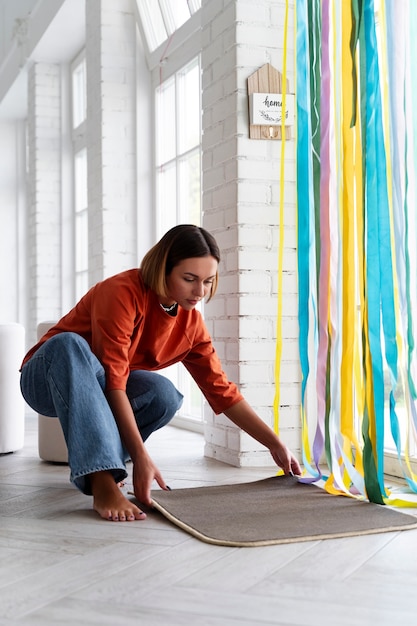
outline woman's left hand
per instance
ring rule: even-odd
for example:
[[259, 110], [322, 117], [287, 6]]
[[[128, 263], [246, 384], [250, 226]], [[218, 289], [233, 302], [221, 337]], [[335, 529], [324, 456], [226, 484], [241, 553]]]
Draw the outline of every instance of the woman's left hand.
[[262, 421], [245, 399], [243, 399], [224, 412], [230, 420], [267, 448], [268, 448], [276, 464], [287, 474], [301, 475], [302, 471], [298, 461], [273, 430]]
[[279, 440], [274, 446], [270, 448], [270, 452], [272, 457], [277, 465], [283, 470], [286, 475], [291, 474], [298, 476], [302, 473], [301, 467], [298, 461], [287, 447]]

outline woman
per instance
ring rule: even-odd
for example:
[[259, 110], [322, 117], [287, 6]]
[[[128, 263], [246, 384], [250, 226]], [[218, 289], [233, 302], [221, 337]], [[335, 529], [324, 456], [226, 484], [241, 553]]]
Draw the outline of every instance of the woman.
[[200, 300], [213, 297], [217, 286], [220, 255], [215, 239], [203, 228], [190, 225], [180, 225], [173, 228], [145, 255], [140, 268], [126, 271], [102, 281], [90, 289], [74, 308], [46, 333], [24, 358], [21, 375], [21, 390], [26, 401], [35, 411], [48, 416], [58, 416], [67, 442], [71, 480], [84, 494], [93, 495], [93, 506], [102, 518], [114, 521], [144, 520], [146, 514], [123, 495], [117, 484], [127, 476], [125, 464], [129, 458], [133, 463], [133, 487], [137, 501], [151, 506], [150, 490], [154, 478], [162, 489], [169, 489], [143, 444], [149, 435], [169, 422], [181, 405], [182, 396], [169, 380], [154, 371], [181, 361], [192, 375], [215, 412], [224, 414], [233, 422], [269, 449], [274, 461], [287, 473], [301, 474], [300, 465], [274, 432], [258, 417], [223, 371], [200, 313], [195, 308]]

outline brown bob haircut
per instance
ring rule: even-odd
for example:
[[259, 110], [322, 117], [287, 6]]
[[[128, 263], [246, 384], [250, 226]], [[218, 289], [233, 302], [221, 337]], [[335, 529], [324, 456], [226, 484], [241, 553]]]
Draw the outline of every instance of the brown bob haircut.
[[[170, 274], [173, 268], [185, 259], [212, 256], [220, 263], [220, 251], [215, 239], [210, 233], [201, 227], [188, 224], [181, 224], [170, 229], [145, 255], [141, 264], [142, 276], [145, 284], [160, 296], [167, 297], [166, 277]], [[213, 297], [216, 291], [218, 282], [218, 271], [216, 273], [207, 302]]]

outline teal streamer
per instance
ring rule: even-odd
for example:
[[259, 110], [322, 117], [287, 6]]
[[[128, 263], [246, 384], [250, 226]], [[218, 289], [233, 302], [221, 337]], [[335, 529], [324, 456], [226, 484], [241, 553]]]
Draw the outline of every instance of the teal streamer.
[[[310, 220], [312, 168], [311, 157], [310, 86], [309, 66], [310, 68], [308, 30], [308, 13], [307, 0], [297, 0], [297, 143], [297, 203], [298, 227], [297, 232], [299, 297], [298, 302], [299, 336], [299, 349], [302, 378], [301, 387], [301, 399], [302, 407], [305, 407], [305, 399], [306, 387], [310, 369], [308, 351], [310, 279], [309, 272], [310, 228]], [[303, 462], [308, 471], [314, 474], [315, 472], [309, 465], [303, 448]]]
[[[400, 312], [406, 309], [408, 273], [407, 229], [407, 155], [406, 108], [405, 62], [406, 40], [404, 29], [406, 25], [403, 15], [403, 9], [398, 13], [398, 4], [396, 10], [392, 2], [388, 0], [386, 4], [386, 33], [389, 81], [390, 125], [391, 151], [391, 159], [392, 181], [393, 216], [395, 239], [395, 251]], [[401, 455], [402, 451], [401, 434], [398, 417], [395, 410], [394, 393], [397, 386], [397, 376], [395, 371], [391, 373], [392, 389], [389, 400], [391, 433], [397, 450], [398, 460], [402, 463]], [[398, 58], [403, 64], [399, 67]]]
[[[369, 346], [371, 355], [374, 390], [374, 408], [376, 424], [376, 450], [374, 450], [379, 490], [368, 491], [368, 498], [375, 502], [381, 501], [381, 494], [384, 488], [383, 462], [384, 456], [384, 384], [381, 339], [381, 312], [384, 308], [382, 293], [384, 288], [381, 279], [381, 272], [384, 262], [381, 258], [386, 236], [386, 212], [388, 208], [388, 200], [386, 182], [386, 165], [382, 131], [382, 106], [380, 90], [378, 60], [376, 42], [373, 0], [365, 0], [365, 31], [367, 88], [366, 121], [366, 222], [367, 229], [366, 242], [366, 253], [367, 261], [366, 280], [369, 332]], [[389, 281], [389, 277], [384, 275], [384, 280]], [[364, 477], [368, 488], [367, 476]]]
[[[374, 391], [374, 408], [376, 423], [376, 448], [373, 452], [377, 465], [377, 473], [379, 488], [379, 492], [368, 492], [369, 499], [375, 502], [381, 499], [381, 485], [383, 485], [383, 476], [381, 470], [381, 435], [384, 430], [384, 385], [382, 360], [380, 319], [381, 313], [381, 279], [380, 268], [379, 198], [382, 194], [378, 186], [379, 181], [378, 170], [381, 165], [378, 161], [379, 156], [377, 143], [378, 107], [379, 82], [377, 58], [375, 49], [374, 28], [374, 8], [372, 0], [365, 0], [365, 31], [367, 88], [366, 117], [366, 227], [367, 237], [366, 244], [367, 268], [366, 275], [368, 312], [369, 346], [371, 355]], [[365, 472], [365, 481], [368, 487], [367, 477]]]
[[[411, 233], [409, 227], [409, 211], [415, 209], [415, 207], [410, 207], [408, 201], [408, 193], [406, 193], [405, 213], [406, 217], [406, 235], [405, 239], [406, 247], [406, 287], [407, 309], [407, 377], [411, 395], [413, 400], [417, 400], [417, 392], [411, 369], [411, 364], [416, 355], [415, 350], [416, 349], [414, 337], [413, 314], [411, 292], [411, 280], [415, 281], [415, 276], [412, 276], [410, 268], [409, 241], [417, 241], [417, 231]], [[417, 169], [417, 75], [415, 71], [410, 71], [411, 85], [410, 84], [411, 98], [411, 106], [412, 116], [409, 121], [412, 127], [412, 133], [414, 140], [414, 148], [413, 161], [414, 169], [413, 176], [417, 177], [416, 167]], [[413, 63], [417, 53], [417, 7], [415, 3], [409, 3], [409, 25], [410, 59]], [[415, 420], [415, 426], [417, 430], [417, 420]], [[408, 176], [408, 167], [406, 171]], [[417, 219], [415, 223], [417, 226]]]

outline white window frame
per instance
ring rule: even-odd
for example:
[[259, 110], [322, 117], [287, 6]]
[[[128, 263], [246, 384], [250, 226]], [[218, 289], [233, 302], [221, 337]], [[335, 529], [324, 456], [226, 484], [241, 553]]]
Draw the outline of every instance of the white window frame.
[[[171, 56], [174, 51], [178, 50], [184, 50], [184, 46], [193, 45], [195, 38], [195, 34], [200, 30], [201, 20], [201, 9], [197, 6], [202, 3], [197, 0], [187, 0], [188, 7], [190, 11], [190, 18], [174, 31], [175, 27], [169, 17], [169, 13], [167, 0], [150, 0], [157, 5], [155, 9], [161, 13], [160, 20], [162, 23], [162, 28], [166, 33], [166, 37], [155, 49], [150, 32], [154, 29], [150, 23], [142, 23], [142, 14], [146, 22], [150, 22], [146, 15], [147, 11], [140, 11], [138, 5], [139, 1], [143, 4], [144, 0], [136, 0], [134, 4], [136, 19], [142, 39], [145, 44], [145, 48], [148, 66], [151, 70], [158, 66], [161, 60], [165, 58], [167, 52]], [[172, 0], [176, 2], [179, 0]]]
[[[87, 185], [88, 176], [87, 169], [87, 138], [86, 127], [87, 105], [86, 70], [85, 50], [83, 49], [72, 61], [70, 69], [71, 91], [71, 127], [73, 163], [73, 195], [74, 199], [73, 210], [73, 226], [74, 238], [73, 242], [74, 252], [74, 269], [73, 273], [75, 300], [78, 301], [88, 289], [88, 218]], [[81, 65], [81, 74], [84, 84], [84, 92], [78, 100], [74, 82], [74, 74]], [[86, 170], [83, 174], [77, 166], [77, 158], [85, 157], [85, 166]], [[79, 185], [85, 185], [85, 189], [80, 189]], [[80, 234], [80, 225], [82, 225], [83, 230]], [[83, 110], [77, 112], [77, 106]], [[84, 260], [80, 266], [80, 258]], [[80, 199], [84, 199], [81, 206]]]
[[[199, 104], [200, 118], [199, 143], [191, 146], [187, 149], [181, 150], [179, 132], [175, 132], [175, 142], [174, 153], [161, 165], [157, 159], [158, 154], [157, 145], [157, 115], [155, 119], [155, 155], [154, 159], [155, 167], [154, 183], [155, 187], [155, 225], [156, 239], [160, 238], [169, 228], [179, 223], [189, 222], [196, 223], [181, 211], [182, 206], [181, 195], [184, 189], [181, 181], [184, 159], [188, 162], [198, 153], [200, 174], [199, 193], [200, 214], [198, 218], [198, 224], [201, 224], [201, 209], [202, 205], [201, 190], [201, 72], [200, 55], [198, 54], [175, 71], [166, 81], [171, 81], [175, 91], [175, 111], [176, 127], [178, 121], [183, 122], [178, 116], [178, 107], [184, 71], [197, 69], [200, 77], [199, 92]], [[177, 366], [173, 366], [164, 372], [184, 395], [183, 405], [173, 420], [175, 425], [200, 432], [203, 430], [204, 402], [203, 396], [197, 385], [183, 365], [179, 364]], [[172, 168], [175, 178], [175, 215], [170, 216], [168, 220], [164, 220], [164, 216], [160, 214], [158, 198], [157, 183], [161, 175], [160, 167]], [[165, 81], [155, 86], [153, 92], [155, 97], [153, 110], [157, 112], [157, 92]], [[199, 408], [195, 411], [199, 400]]]
[[[146, 43], [146, 38], [137, 7], [135, 2], [138, 27], [144, 44], [147, 66], [151, 72], [152, 102], [152, 127], [155, 128], [155, 91], [161, 83], [179, 71], [201, 53], [201, 10], [196, 11], [175, 33], [175, 35], [163, 43], [155, 51], [150, 51]], [[181, 372], [180, 376], [192, 378], [180, 363], [176, 368], [169, 368], [161, 372], [171, 379], [174, 384], [183, 389], [184, 397], [184, 403], [172, 422], [175, 426], [198, 432], [203, 432], [203, 411], [204, 399], [199, 388], [192, 389], [191, 394], [197, 389], [201, 400], [201, 413], [196, 420], [189, 415], [188, 404], [190, 396], [190, 389], [184, 389], [178, 378], [178, 372]], [[156, 185], [155, 166], [153, 169], [154, 206], [156, 207]], [[153, 229], [155, 242], [157, 238], [156, 209], [153, 213], [154, 220]], [[156, 163], [156, 152], [153, 151], [153, 163]], [[200, 195], [201, 193], [201, 181], [200, 183]]]

